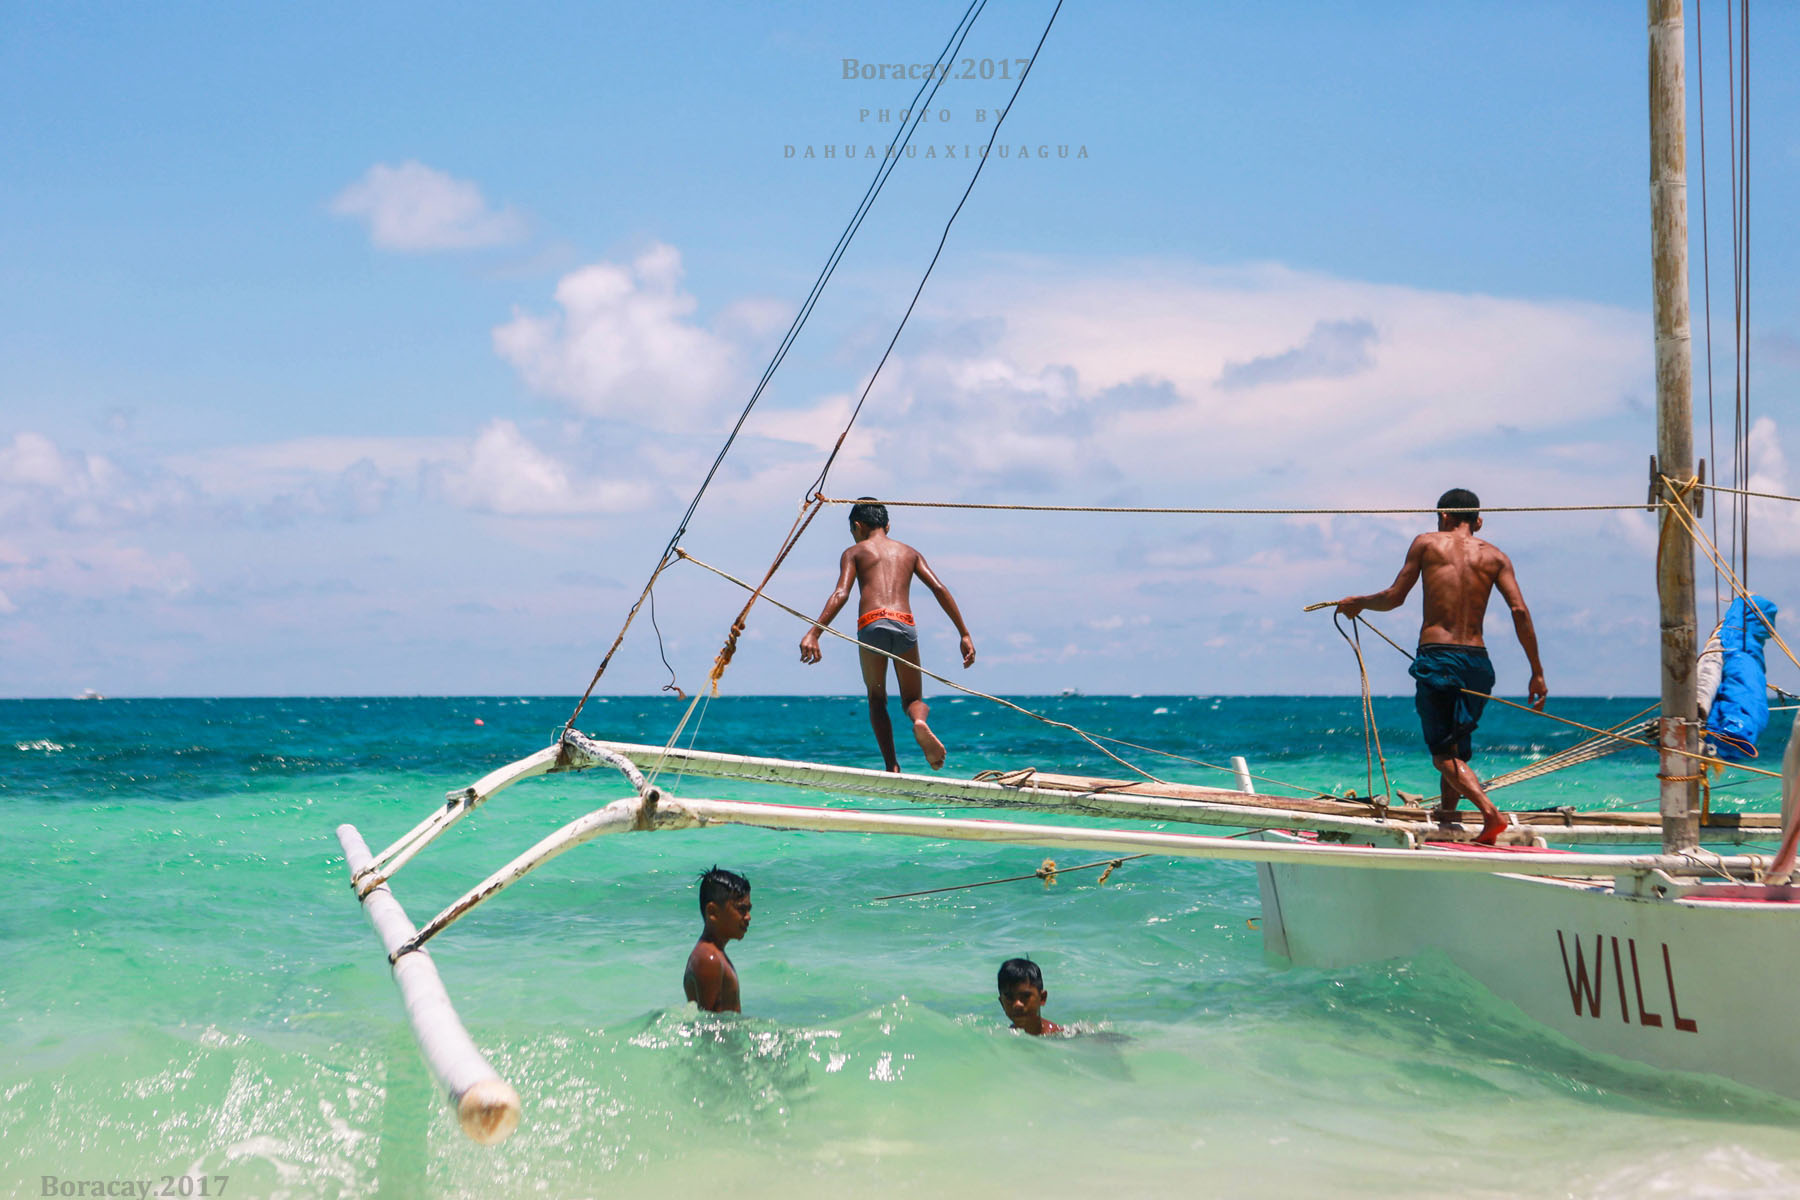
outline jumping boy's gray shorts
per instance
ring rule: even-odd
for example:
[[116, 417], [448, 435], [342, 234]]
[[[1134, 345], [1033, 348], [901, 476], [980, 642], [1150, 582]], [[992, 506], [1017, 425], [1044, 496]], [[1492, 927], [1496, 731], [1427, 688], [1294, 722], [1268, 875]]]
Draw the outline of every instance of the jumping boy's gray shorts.
[[918, 642], [917, 628], [889, 618], [881, 618], [858, 630], [858, 642], [874, 649], [897, 655], [904, 655], [907, 651], [916, 649]]

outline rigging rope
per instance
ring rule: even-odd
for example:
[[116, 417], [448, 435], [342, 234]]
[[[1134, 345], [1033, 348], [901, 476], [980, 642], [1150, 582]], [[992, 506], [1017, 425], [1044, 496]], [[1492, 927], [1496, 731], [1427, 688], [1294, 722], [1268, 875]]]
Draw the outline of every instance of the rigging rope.
[[1374, 712], [1369, 676], [1360, 646], [1360, 627], [1356, 619], [1352, 618], [1351, 633], [1346, 633], [1339, 619], [1339, 614], [1333, 612], [1334, 627], [1351, 647], [1358, 663], [1361, 685], [1361, 705], [1364, 724], [1365, 750], [1368, 795], [1373, 796], [1373, 759], [1379, 758], [1384, 782], [1383, 797], [1393, 796]]
[[[1633, 738], [1617, 731], [1598, 728], [1490, 694], [1463, 687], [1463, 693], [1500, 703], [1554, 721], [1584, 730], [1591, 734], [1615, 740], [1622, 743], [1656, 749], [1662, 748], [1655, 743]], [[1780, 778], [1780, 773], [1739, 763], [1727, 764], [1714, 757], [1686, 750], [1670, 748], [1672, 753], [1721, 768], [1728, 767], [1766, 776]], [[1356, 619], [1409, 659], [1416, 657], [1359, 614]], [[1335, 602], [1323, 602], [1308, 606], [1304, 611], [1314, 611], [1333, 606]], [[1787, 651], [1786, 643], [1781, 643], [1783, 651]], [[1674, 505], [1670, 511], [1677, 511]], [[1789, 652], [1790, 660], [1794, 656]], [[1775, 637], [1780, 642], [1779, 635]]]
[[1762, 609], [1743, 581], [1733, 572], [1729, 563], [1722, 562], [1718, 549], [1698, 526], [1685, 502], [1685, 494], [1692, 486], [1679, 486], [1665, 475], [1661, 479], [1674, 501], [1669, 510], [1687, 529], [1718, 570], [1722, 573], [1738, 597], [1743, 599], [1769, 629], [1771, 637], [1793, 665], [1800, 670], [1800, 661], [1776, 628], [1774, 623]]
[[[1025, 504], [883, 499], [882, 503], [889, 507], [902, 507], [1005, 511], [1185, 515], [1416, 515], [1446, 512], [1525, 513], [1632, 511], [1645, 508], [1642, 503], [1614, 504], [1525, 506], [1483, 506], [1479, 509], [1439, 508], [1247, 508]], [[856, 499], [818, 496], [819, 502], [830, 505], [853, 505]]]
[[571, 729], [624, 639], [637, 612], [649, 597], [658, 575], [667, 568], [702, 499], [747, 420], [806, 323], [824, 289], [903, 154], [894, 152], [905, 148], [950, 71], [943, 68], [947, 58], [952, 63], [987, 0], [972, 0], [936, 60], [938, 65], [916, 91], [910, 106], [916, 115], [898, 130], [853, 216], [838, 239], [807, 296], [696, 491], [637, 600], [633, 604], [619, 632], [565, 724], [564, 731]]
[[[1698, 108], [1702, 215], [1702, 236], [1705, 366], [1707, 397], [1708, 458], [1717, 470], [1716, 439], [1710, 298], [1710, 256], [1706, 140], [1703, 19], [1702, 0], [1695, 0], [1697, 91]], [[1720, 579], [1715, 571], [1713, 583], [1716, 627], [1721, 621]], [[1714, 541], [1718, 536], [1718, 506], [1714, 504], [1711, 516]]]
[[1023, 875], [934, 888], [911, 892], [874, 897], [872, 901], [887, 901], [953, 892], [1000, 884], [1037, 879], [1053, 882], [1057, 875], [1101, 867], [1107, 867], [1098, 882], [1103, 884], [1112, 871], [1125, 862], [1148, 857], [1149, 853], [1138, 853], [1067, 867], [1056, 867], [1050, 859], [1034, 872]]
[[1735, 496], [1756, 498], [1795, 503], [1800, 503], [1800, 497], [1778, 493], [1732, 487], [1701, 482], [1697, 482], [1692, 486], [1705, 490], [1730, 494]]
[[[951, 229], [970, 196], [988, 159], [984, 152], [961, 197], [946, 223], [938, 244], [888, 344], [812, 485], [808, 488], [799, 519], [780, 548], [760, 583], [755, 587], [734, 622], [708, 676], [708, 684], [716, 697], [720, 679], [734, 656], [738, 641], [746, 626], [748, 616], [764, 589], [821, 507], [822, 491], [832, 466], [909, 320], [945, 248]], [[998, 114], [988, 144], [990, 149], [1027, 78], [1061, 7], [1062, 0], [1058, 1], [1033, 53], [1020, 75], [1006, 106]]]
[[875, 382], [889, 358], [943, 252], [952, 227], [967, 201], [987, 162], [1001, 126], [1009, 114], [1032, 69], [1062, 6], [1062, 0], [1058, 1], [1004, 108], [999, 111], [989, 140], [963, 193], [945, 226], [937, 247], [892, 337], [813, 484], [807, 490], [811, 497], [822, 493], [832, 467], [860, 413]]
[[[1136, 766], [1099, 743], [1107, 742], [1212, 770], [1236, 774], [1235, 769], [1102, 734], [1093, 733], [1025, 708], [1009, 700], [969, 687], [874, 647], [867, 646], [844, 634], [771, 597], [764, 596], [770, 604], [814, 628], [870, 652], [903, 664], [952, 689], [1008, 708], [1048, 725], [1069, 730], [1133, 772], [1154, 783], [1168, 783]], [[1329, 792], [1252, 773], [1249, 777], [1306, 796], [1345, 800]], [[677, 550], [677, 556], [741, 588], [749, 590], [753, 585], [682, 550]]]

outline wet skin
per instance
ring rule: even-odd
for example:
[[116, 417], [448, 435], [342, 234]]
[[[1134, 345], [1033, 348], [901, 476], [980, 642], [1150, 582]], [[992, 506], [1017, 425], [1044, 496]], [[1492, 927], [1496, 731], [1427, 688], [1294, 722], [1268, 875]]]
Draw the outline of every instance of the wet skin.
[[[856, 542], [841, 555], [839, 579], [817, 622], [827, 627], [848, 601], [853, 584], [859, 591], [859, 615], [882, 609], [911, 614], [910, 585], [915, 577], [929, 589], [961, 635], [960, 649], [965, 669], [975, 662], [975, 647], [954, 599], [917, 550], [888, 536], [887, 531], [853, 523], [852, 529]], [[892, 662], [903, 708], [912, 721], [914, 736], [931, 768], [940, 769], [946, 758], [945, 748], [926, 723], [930, 711], [923, 699], [918, 650], [914, 645]], [[887, 704], [887, 657], [863, 646], [860, 651], [860, 666], [868, 697], [870, 722], [888, 772], [900, 771]], [[813, 628], [801, 639], [801, 661], [812, 665], [822, 659], [819, 629]]]
[[727, 942], [745, 937], [750, 926], [752, 906], [750, 896], [746, 896], [708, 903], [705, 910], [703, 933], [690, 953], [684, 974], [684, 990], [688, 999], [709, 1012], [742, 1012], [738, 976], [725, 950]]
[[1040, 989], [1025, 981], [999, 992], [1000, 1004], [1014, 1028], [1035, 1036], [1062, 1032], [1060, 1027], [1042, 1018], [1041, 1009], [1048, 998], [1047, 989]]
[[[1423, 612], [1419, 643], [1482, 647], [1484, 618], [1492, 592], [1497, 589], [1511, 611], [1516, 635], [1532, 669], [1527, 692], [1533, 709], [1542, 711], [1547, 692], [1533, 624], [1508, 555], [1474, 535], [1483, 527], [1479, 515], [1469, 524], [1451, 514], [1439, 513], [1437, 531], [1416, 537], [1394, 582], [1378, 593], [1342, 598], [1335, 607], [1338, 614], [1354, 617], [1364, 611], [1390, 612], [1404, 602], [1415, 583], [1423, 579]], [[1487, 795], [1468, 762], [1449, 754], [1433, 754], [1433, 764], [1440, 774], [1439, 823], [1447, 828], [1460, 828], [1455, 811], [1458, 797], [1468, 797], [1482, 813], [1483, 829], [1476, 841], [1493, 845], [1508, 823]]]

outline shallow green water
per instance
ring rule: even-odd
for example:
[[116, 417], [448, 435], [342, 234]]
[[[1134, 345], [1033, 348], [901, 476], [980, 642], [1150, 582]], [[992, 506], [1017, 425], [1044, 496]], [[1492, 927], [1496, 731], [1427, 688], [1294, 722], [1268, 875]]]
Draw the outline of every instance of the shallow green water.
[[[0, 702], [0, 1149], [0, 1189], [24, 1197], [79, 1180], [227, 1179], [227, 1196], [636, 1196], [715, 1186], [745, 1196], [990, 1193], [1011, 1187], [1049, 1194], [1751, 1196], [1800, 1194], [1800, 1104], [1598, 1061], [1520, 1017], [1439, 961], [1376, 964], [1337, 973], [1282, 968], [1262, 955], [1253, 870], [1233, 865], [1143, 859], [1096, 887], [1094, 873], [881, 904], [873, 896], [1030, 872], [1042, 851], [731, 829], [603, 839], [559, 859], [434, 942], [442, 974], [474, 1037], [525, 1099], [525, 1123], [497, 1150], [463, 1140], [426, 1078], [376, 941], [348, 890], [332, 828], [350, 820], [378, 847], [411, 826], [451, 788], [550, 742], [569, 708], [561, 699], [360, 700]], [[1117, 697], [1034, 701], [1084, 726], [1213, 760], [1242, 752], [1259, 772], [1320, 786], [1363, 787], [1362, 730], [1353, 700]], [[467, 820], [399, 875], [395, 891], [417, 921], [553, 827], [621, 793], [599, 774], [522, 784]], [[701, 747], [874, 766], [860, 699], [730, 699], [708, 707]], [[735, 946], [748, 1017], [704, 1018], [681, 1003], [680, 968], [698, 927], [691, 877], [717, 860], [751, 876], [757, 912], [749, 939]], [[956, 773], [1004, 764], [1112, 774], [1104, 759], [1066, 735], [970, 700], [936, 707]], [[992, 994], [997, 962], [1023, 952], [1044, 965], [1054, 1017], [1112, 1035], [1048, 1043], [1007, 1033]], [[1512, 793], [1512, 803], [1644, 807], [1651, 800], [1652, 764], [1629, 753]], [[589, 707], [581, 726], [597, 736], [663, 741], [676, 715], [672, 702], [618, 697]], [[1569, 743], [1532, 717], [1500, 712], [1483, 724], [1484, 774]], [[1416, 749], [1407, 700], [1381, 707], [1398, 784], [1422, 791], [1430, 769]], [[1591, 722], [1621, 719], [1642, 703], [1559, 701], [1563, 714]], [[689, 781], [693, 794], [750, 797], [755, 788]]]

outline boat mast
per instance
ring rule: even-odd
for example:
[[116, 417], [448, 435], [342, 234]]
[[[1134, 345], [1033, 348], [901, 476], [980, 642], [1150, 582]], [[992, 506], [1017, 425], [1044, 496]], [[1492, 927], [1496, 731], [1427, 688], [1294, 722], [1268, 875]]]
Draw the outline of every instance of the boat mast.
[[[1657, 410], [1657, 473], [1681, 483], [1693, 477], [1687, 214], [1685, 162], [1685, 44], [1682, 0], [1648, 0], [1651, 199]], [[1665, 853], [1680, 853], [1696, 846], [1698, 831], [1696, 776], [1702, 767], [1691, 755], [1697, 751], [1695, 590], [1692, 534], [1669, 508], [1662, 509], [1657, 572], [1661, 635], [1661, 715], [1659, 725], [1660, 808]], [[1668, 492], [1659, 486], [1654, 494], [1667, 502]]]

